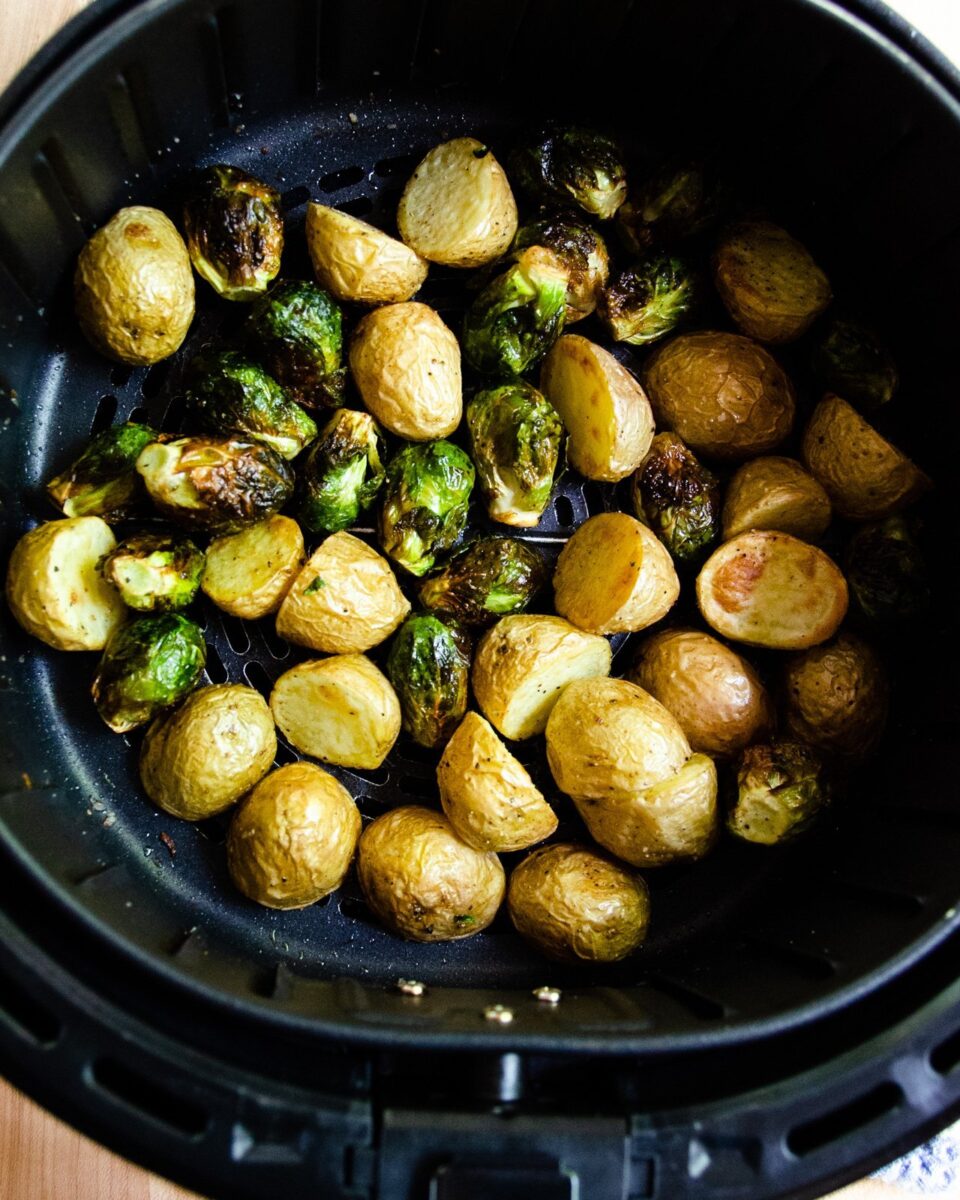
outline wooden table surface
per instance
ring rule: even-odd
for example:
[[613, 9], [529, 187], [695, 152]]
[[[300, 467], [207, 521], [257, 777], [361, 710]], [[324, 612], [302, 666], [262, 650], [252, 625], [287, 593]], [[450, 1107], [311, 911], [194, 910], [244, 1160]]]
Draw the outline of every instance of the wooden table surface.
[[[190, 1200], [193, 1195], [131, 1164], [85, 1138], [0, 1080], [0, 1200]], [[56, 29], [84, 7], [88, 0], [0, 0], [0, 89]], [[955, 0], [894, 0], [894, 5], [940, 45], [960, 59], [960, 7]], [[903, 1200], [907, 1192], [872, 1181], [863, 1181], [835, 1194], [830, 1200]], [[941, 1194], [941, 1200], [960, 1200], [960, 1192], [953, 1198]]]

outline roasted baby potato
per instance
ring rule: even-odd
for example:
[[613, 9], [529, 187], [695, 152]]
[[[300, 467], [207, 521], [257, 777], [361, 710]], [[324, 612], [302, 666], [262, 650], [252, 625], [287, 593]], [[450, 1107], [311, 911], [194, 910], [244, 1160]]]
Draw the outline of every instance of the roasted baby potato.
[[437, 145], [422, 159], [408, 181], [401, 197], [397, 215], [398, 228], [403, 241], [426, 260], [454, 267], [476, 267], [494, 261], [506, 251], [518, 229], [517, 208], [506, 174], [490, 150], [474, 138], [462, 137]]
[[552, 708], [561, 692], [571, 681], [609, 675], [612, 651], [605, 638], [583, 632], [560, 617], [521, 614], [504, 617], [485, 634], [477, 646], [471, 678], [475, 698], [487, 719], [508, 739], [521, 740], [543, 732]]
[[269, 908], [294, 909], [310, 905], [338, 888], [351, 863], [361, 831], [361, 817], [356, 805], [346, 788], [330, 774], [311, 763], [299, 762], [280, 767], [261, 780], [239, 807], [232, 820], [227, 841], [227, 863], [234, 885], [247, 897]]
[[629, 678], [660, 702], [677, 720], [693, 750], [718, 758], [731, 756], [751, 742], [772, 723], [772, 707], [766, 690], [752, 667], [736, 653], [708, 634], [692, 629], [670, 629], [654, 634], [642, 644]]
[[174, 224], [158, 209], [140, 206], [122, 208], [86, 242], [79, 255], [74, 278], [75, 309], [83, 333], [96, 350], [110, 358], [136, 366], [151, 365], [172, 355], [182, 344], [194, 316], [195, 300], [194, 280], [188, 251]]
[[832, 301], [830, 282], [803, 245], [778, 226], [767, 221], [754, 221], [736, 225], [722, 237], [714, 255], [714, 280], [721, 298], [734, 320], [746, 334], [763, 342], [784, 343], [799, 338]]
[[208, 548], [205, 571], [201, 583], [202, 590], [216, 606], [233, 616], [245, 619], [257, 619], [276, 611], [304, 560], [304, 539], [298, 523], [287, 516], [274, 515], [237, 533], [214, 539]]
[[603, 634], [642, 630], [665, 616], [680, 595], [680, 584], [669, 552], [649, 528], [628, 514], [610, 511], [590, 518], [578, 527], [559, 555], [553, 579], [556, 612], [588, 633]]
[[227, 809], [260, 780], [270, 768], [276, 755], [277, 744], [273, 718], [265, 701], [255, 689], [243, 685], [229, 684], [203, 687], [191, 694], [177, 710], [154, 721], [147, 731], [140, 753], [140, 778], [148, 797], [164, 810], [186, 820], [203, 820]]
[[279, 636], [297, 644], [326, 653], [343, 654], [362, 652], [384, 641], [399, 625], [410, 610], [410, 604], [401, 592], [390, 566], [382, 556], [351, 534], [340, 532], [329, 536], [309, 558], [286, 593], [277, 615], [276, 629]]
[[741, 460], [767, 452], [777, 446], [789, 434], [794, 420], [795, 398], [791, 382], [767, 350], [747, 337], [725, 332], [702, 332], [675, 336], [647, 361], [642, 381], [659, 425], [675, 431], [692, 450], [717, 459]]
[[809, 824], [829, 798], [823, 763], [818, 754], [802, 742], [780, 739], [774, 742], [746, 747], [737, 765], [736, 794], [726, 822], [728, 830], [740, 840], [762, 845], [777, 845], [793, 837]]
[[801, 451], [804, 463], [824, 488], [838, 515], [853, 520], [869, 520], [881, 518], [906, 506], [931, 486], [927, 476], [879, 433], [846, 401], [836, 395], [827, 395], [817, 405], [804, 432]]
[[410, 300], [423, 284], [428, 272], [428, 263], [408, 246], [371, 225], [347, 213], [312, 202], [307, 206], [306, 235], [309, 254], [317, 281], [339, 300], [370, 304], [395, 303]]
[[815, 478], [793, 459], [779, 456], [766, 456], [752, 460], [739, 468], [728, 483], [722, 515], [724, 540], [728, 540], [748, 530], [762, 529], [783, 532], [805, 541], [815, 542], [822, 536], [831, 520], [831, 508], [829, 496]]
[[358, 325], [350, 346], [349, 359], [354, 379], [367, 408], [384, 427], [401, 437], [415, 441], [442, 438], [456, 429], [462, 417], [461, 360], [459, 342], [434, 310], [423, 304], [411, 302], [386, 306], [369, 313]]
[[568, 434], [567, 454], [571, 465], [588, 479], [614, 482], [628, 475], [637, 468], [649, 449], [654, 433], [653, 413], [643, 389], [637, 381], [608, 351], [576, 334], [566, 334], [558, 340], [543, 363], [540, 379], [540, 389], [560, 415]]
[[400, 731], [401, 713], [397, 696], [385, 675], [363, 654], [344, 654], [300, 663], [278, 677], [270, 697], [270, 705], [278, 727], [297, 750], [331, 764], [351, 768], [372, 770], [379, 767], [391, 749]]
[[392, 931], [409, 940], [425, 942], [452, 940], [471, 936], [490, 925], [504, 896], [506, 876], [495, 853], [478, 851], [459, 838], [444, 815], [415, 805], [393, 809], [373, 822], [363, 832], [358, 849], [357, 874], [365, 899], [373, 913]]
[[23, 535], [16, 544], [10, 557], [6, 578], [6, 598], [14, 617], [29, 634], [60, 650], [102, 650], [111, 634], [125, 618], [126, 608], [119, 594], [104, 581], [97, 568], [99, 561], [116, 547], [116, 540], [108, 525], [98, 516], [84, 516], [46, 522]]
[[458, 836], [476, 849], [499, 853], [520, 850], [536, 844], [551, 835], [557, 829], [557, 817], [524, 768], [502, 743], [489, 723], [477, 713], [468, 712], [449, 740], [437, 768], [437, 778], [443, 810]]
[[748, 644], [775, 649], [800, 649], [819, 644], [834, 634], [845, 616], [848, 604], [848, 590], [845, 578], [830, 558], [817, 548], [785, 533], [762, 530], [746, 532], [720, 546], [709, 558], [698, 576], [696, 587], [700, 611], [707, 623], [723, 636]]
[[650, 908], [648, 888], [640, 877], [587, 847], [564, 843], [538, 849], [525, 858], [511, 873], [507, 899], [509, 913], [516, 930], [546, 957], [563, 962], [612, 962], [621, 960], [637, 949], [646, 936]]

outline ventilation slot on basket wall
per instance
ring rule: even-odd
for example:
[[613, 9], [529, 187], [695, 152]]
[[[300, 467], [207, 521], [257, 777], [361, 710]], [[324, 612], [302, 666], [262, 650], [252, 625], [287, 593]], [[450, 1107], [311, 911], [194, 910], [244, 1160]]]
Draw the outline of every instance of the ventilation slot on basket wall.
[[798, 1157], [803, 1157], [851, 1135], [892, 1112], [900, 1106], [903, 1100], [903, 1094], [899, 1086], [889, 1081], [879, 1085], [856, 1100], [815, 1119], [795, 1127], [787, 1136], [786, 1143], [789, 1150]]
[[63, 1028], [59, 1019], [20, 986], [9, 978], [0, 976], [0, 1018], [4, 1017], [23, 1035], [29, 1038], [39, 1046], [46, 1047], [52, 1046], [60, 1037]]
[[930, 1053], [930, 1063], [933, 1069], [939, 1074], [945, 1076], [953, 1072], [960, 1063], [960, 1028], [940, 1042]]
[[146, 1078], [118, 1061], [104, 1058], [97, 1061], [90, 1070], [89, 1081], [119, 1103], [135, 1110], [171, 1131], [192, 1138], [197, 1138], [205, 1132], [209, 1123], [208, 1115], [200, 1108], [159, 1084], [155, 1078]]

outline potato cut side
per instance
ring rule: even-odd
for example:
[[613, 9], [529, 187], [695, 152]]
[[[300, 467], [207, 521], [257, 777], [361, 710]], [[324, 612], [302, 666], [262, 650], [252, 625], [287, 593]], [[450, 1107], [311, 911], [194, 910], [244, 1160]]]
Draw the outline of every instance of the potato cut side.
[[356, 653], [300, 663], [279, 677], [270, 696], [270, 706], [278, 727], [296, 749], [320, 761], [355, 769], [375, 769], [380, 766], [392, 747], [400, 731], [401, 713], [398, 699], [386, 676], [365, 656]]
[[765, 529], [787, 533], [806, 541], [816, 541], [825, 531], [831, 520], [830, 499], [823, 487], [799, 462], [785, 457], [767, 456], [755, 459], [738, 469], [728, 484], [722, 514], [723, 536], [727, 540], [751, 529]]
[[231, 615], [244, 619], [256, 619], [275, 612], [304, 561], [304, 539], [297, 522], [287, 516], [275, 515], [235, 534], [214, 539], [209, 546], [201, 588], [215, 605]]
[[586, 478], [614, 482], [627, 476], [638, 467], [649, 450], [654, 434], [654, 418], [647, 396], [638, 382], [609, 352], [580, 335], [566, 334], [559, 339], [542, 365], [540, 388], [559, 414], [568, 433], [567, 451], [571, 465]]
[[347, 213], [316, 203], [310, 203], [307, 208], [306, 235], [309, 254], [317, 282], [339, 300], [373, 304], [407, 301], [419, 290], [427, 276], [428, 264], [412, 248], [375, 227]]
[[702, 568], [696, 586], [699, 609], [710, 626], [725, 637], [752, 645], [776, 649], [801, 649], [819, 644], [833, 635], [847, 611], [848, 589], [842, 573], [828, 556], [815, 547], [787, 534], [769, 531], [749, 531], [720, 546]]

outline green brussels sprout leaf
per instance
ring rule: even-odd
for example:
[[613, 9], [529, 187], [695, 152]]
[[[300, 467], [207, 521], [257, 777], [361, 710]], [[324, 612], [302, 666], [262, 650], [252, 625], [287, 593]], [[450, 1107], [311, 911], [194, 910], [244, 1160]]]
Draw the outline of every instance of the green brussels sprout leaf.
[[300, 516], [302, 523], [312, 531], [336, 532], [356, 523], [360, 513], [373, 502], [385, 479], [382, 438], [374, 420], [366, 413], [341, 408], [331, 417], [308, 454], [302, 470]]
[[434, 566], [437, 556], [453, 547], [465, 528], [470, 495], [475, 479], [473, 464], [463, 450], [444, 440], [406, 445], [388, 464], [379, 524], [381, 541], [387, 555], [412, 574], [420, 577]]
[[432, 614], [409, 617], [395, 635], [387, 661], [387, 673], [400, 701], [403, 727], [417, 743], [430, 749], [444, 744], [467, 711], [470, 656], [465, 652], [463, 636]]
[[421, 604], [426, 608], [449, 616], [469, 626], [487, 626], [500, 616], [523, 610], [546, 582], [548, 574], [545, 560], [536, 548], [516, 538], [487, 536], [471, 543], [454, 557], [441, 571], [423, 582], [419, 594]]
[[676, 434], [663, 432], [654, 438], [647, 456], [632, 479], [632, 503], [636, 516], [653, 530], [678, 562], [689, 563], [700, 559], [719, 535], [721, 504], [719, 481], [697, 459]]
[[867, 619], [875, 625], [882, 626], [914, 620], [928, 609], [930, 598], [930, 581], [925, 559], [906, 522], [902, 517], [894, 516], [883, 521], [862, 526], [853, 535], [846, 551], [846, 576], [857, 605]]
[[589, 214], [605, 219], [613, 217], [627, 195], [626, 174], [620, 149], [612, 139], [593, 130], [575, 127], [563, 128], [552, 127], [541, 131], [517, 148], [512, 158], [511, 176], [534, 201], [572, 202]]
[[276, 285], [254, 306], [247, 324], [248, 342], [253, 352], [296, 401], [309, 407], [337, 407], [343, 402], [346, 372], [342, 364], [343, 341], [341, 309], [327, 292], [310, 282], [284, 281]]
[[856, 320], [836, 317], [829, 324], [812, 352], [813, 368], [824, 390], [839, 395], [864, 412], [874, 412], [893, 398], [898, 385], [898, 372], [891, 354], [874, 330]]
[[697, 288], [695, 278], [689, 266], [679, 258], [667, 255], [656, 255], [623, 270], [611, 280], [602, 293], [598, 305], [598, 314], [614, 339], [636, 345], [644, 345], [656, 341], [675, 329], [690, 312], [696, 300]]
[[99, 569], [104, 578], [118, 590], [125, 604], [136, 611], [151, 612], [173, 611], [187, 606], [194, 598], [199, 587], [205, 564], [205, 554], [190, 539], [161, 533], [143, 533], [126, 539], [100, 561]]
[[829, 792], [823, 762], [811, 748], [799, 742], [783, 740], [749, 747], [743, 751], [737, 767], [736, 795], [727, 819], [727, 828], [739, 839], [761, 845], [775, 845], [783, 842], [799, 833], [829, 800]]
[[128, 422], [107, 429], [96, 435], [80, 456], [70, 467], [47, 484], [47, 492], [54, 503], [67, 517], [98, 516], [108, 521], [118, 521], [133, 515], [142, 507], [146, 497], [135, 466], [141, 451], [157, 438], [157, 432], [146, 425]]

